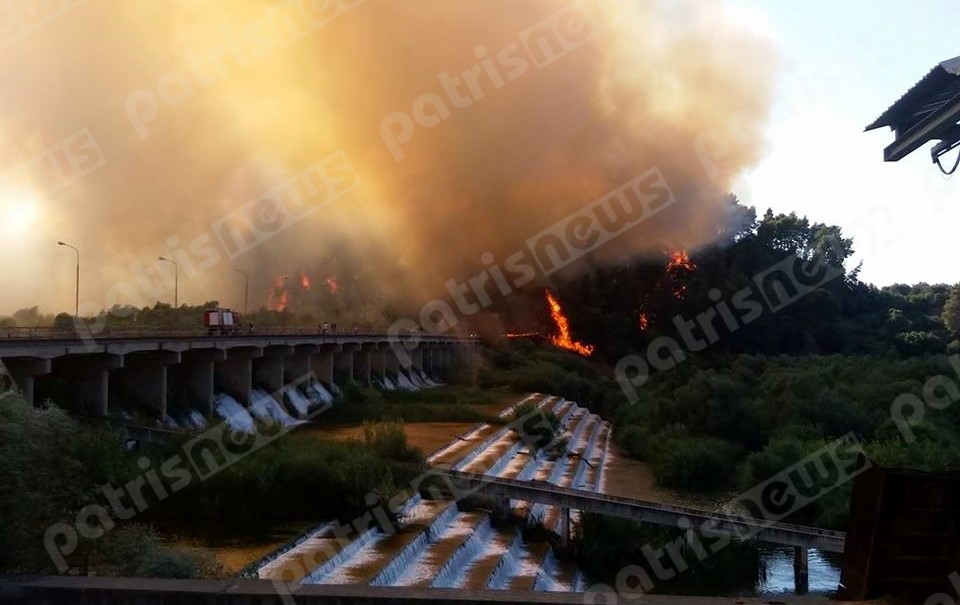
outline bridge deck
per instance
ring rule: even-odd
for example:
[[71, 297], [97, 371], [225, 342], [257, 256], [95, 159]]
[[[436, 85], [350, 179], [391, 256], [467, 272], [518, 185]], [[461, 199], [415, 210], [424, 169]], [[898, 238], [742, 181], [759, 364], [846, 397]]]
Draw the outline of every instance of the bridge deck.
[[455, 471], [433, 469], [430, 474], [447, 478], [455, 488], [469, 493], [479, 492], [499, 498], [537, 502], [560, 507], [615, 516], [632, 520], [676, 527], [681, 519], [689, 521], [692, 527], [706, 529], [713, 535], [728, 535], [740, 539], [748, 539], [785, 545], [819, 549], [828, 552], [842, 553], [844, 549], [845, 533], [813, 527], [719, 513], [697, 508], [634, 500], [563, 487], [541, 481], [521, 481]]

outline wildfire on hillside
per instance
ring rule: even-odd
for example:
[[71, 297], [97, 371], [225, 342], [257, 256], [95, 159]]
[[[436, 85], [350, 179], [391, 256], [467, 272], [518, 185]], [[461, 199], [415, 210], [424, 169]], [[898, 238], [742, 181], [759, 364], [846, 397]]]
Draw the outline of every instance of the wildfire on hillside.
[[289, 302], [289, 294], [286, 288], [286, 276], [277, 276], [274, 280], [268, 292], [267, 309], [269, 310], [282, 312], [287, 309]]
[[339, 285], [335, 277], [331, 276], [325, 277], [325, 282], [331, 294], [336, 294], [339, 288]]
[[644, 311], [641, 311], [638, 316], [638, 324], [641, 331], [645, 331], [648, 329], [650, 321], [648, 314]]
[[586, 357], [592, 354], [595, 347], [592, 345], [582, 343], [573, 339], [570, 331], [568, 319], [563, 313], [560, 303], [552, 294], [549, 290], [545, 290], [546, 298], [550, 311], [551, 317], [557, 329], [557, 334], [550, 336], [550, 341], [553, 345], [563, 349], [569, 350]]
[[300, 279], [301, 287], [305, 290], [309, 291], [311, 287], [311, 281], [309, 277], [306, 273], [302, 273]]
[[687, 287], [680, 281], [685, 277], [693, 273], [696, 269], [696, 265], [690, 258], [686, 251], [680, 250], [669, 254], [668, 261], [665, 270], [668, 277], [674, 282], [672, 295], [678, 300], [683, 298], [687, 292]]

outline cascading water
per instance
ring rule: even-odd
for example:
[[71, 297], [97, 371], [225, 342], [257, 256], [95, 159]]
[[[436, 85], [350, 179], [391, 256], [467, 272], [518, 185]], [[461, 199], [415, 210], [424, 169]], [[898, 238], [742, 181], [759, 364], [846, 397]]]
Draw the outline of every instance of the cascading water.
[[401, 389], [407, 391], [413, 391], [420, 390], [402, 371], [398, 373], [397, 386]]
[[254, 389], [251, 393], [251, 404], [250, 409], [254, 417], [263, 422], [268, 423], [276, 422], [286, 426], [290, 426], [302, 422], [296, 420], [289, 415], [276, 400], [265, 391], [258, 389]]
[[283, 391], [287, 402], [295, 409], [298, 416], [302, 418], [307, 416], [309, 414], [310, 402], [295, 386], [286, 386]]
[[507, 551], [501, 557], [486, 584], [486, 588], [496, 590], [505, 590], [509, 586], [510, 578], [516, 574], [520, 563], [525, 555], [525, 551], [522, 534], [518, 532]]
[[178, 423], [176, 419], [169, 415], [164, 415], [163, 422], [164, 426], [168, 428], [177, 429], [175, 428], [180, 428], [180, 424]]
[[390, 391], [396, 391], [397, 387], [393, 381], [391, 380], [389, 376], [384, 376], [382, 380], [382, 384], [384, 389]]
[[[318, 382], [315, 382], [309, 387], [307, 392], [311, 399], [311, 401], [315, 401], [322, 405], [323, 404], [329, 404], [334, 402], [334, 395], [324, 387], [324, 385]], [[333, 388], [336, 385], [332, 385]]]
[[207, 419], [198, 411], [194, 409], [188, 409], [186, 417], [186, 422], [194, 428], [202, 429], [207, 427]]
[[371, 580], [370, 585], [375, 586], [390, 586], [397, 585], [402, 577], [425, 553], [427, 545], [434, 541], [448, 529], [460, 513], [457, 505], [453, 503], [448, 506], [428, 527], [396, 554], [391, 561], [384, 566], [378, 575]]
[[470, 536], [444, 564], [437, 573], [432, 588], [455, 588], [460, 586], [464, 579], [464, 574], [468, 568], [468, 564], [477, 557], [492, 538], [495, 532], [488, 516], [483, 519], [478, 527]]
[[255, 423], [253, 418], [247, 410], [231, 396], [226, 394], [219, 393], [215, 395], [215, 411], [233, 430], [242, 432], [251, 433], [255, 432]]

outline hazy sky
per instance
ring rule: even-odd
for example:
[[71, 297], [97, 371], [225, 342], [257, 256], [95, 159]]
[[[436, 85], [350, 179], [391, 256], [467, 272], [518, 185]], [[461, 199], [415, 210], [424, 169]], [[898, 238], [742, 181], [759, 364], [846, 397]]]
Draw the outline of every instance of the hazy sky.
[[774, 38], [781, 50], [783, 62], [765, 158], [744, 177], [738, 192], [743, 199], [763, 209], [803, 213], [816, 220], [840, 225], [848, 236], [854, 236], [857, 257], [863, 260], [862, 279], [878, 284], [960, 281], [960, 265], [957, 261], [957, 231], [960, 226], [960, 178], [946, 179], [930, 161], [929, 145], [898, 163], [883, 163], [882, 149], [893, 140], [887, 128], [863, 134], [863, 129], [938, 62], [960, 54], [957, 33], [960, 29], [960, 7], [955, 0], [806, 0], [728, 0]]
[[[308, 270], [330, 254], [319, 245], [336, 231], [360, 251], [365, 238], [399, 265], [439, 290], [449, 276], [475, 273], [486, 250], [500, 262], [528, 237], [634, 174], [636, 166], [657, 166], [676, 189], [685, 213], [633, 231], [609, 255], [696, 247], [712, 237], [724, 192], [731, 189], [746, 203], [839, 226], [854, 239], [862, 279], [877, 284], [960, 281], [953, 236], [960, 222], [960, 180], [947, 180], [929, 161], [929, 146], [897, 164], [883, 163], [882, 152], [893, 136], [888, 130], [866, 133], [862, 129], [939, 62], [960, 54], [957, 0], [596, 0], [612, 17], [612, 27], [556, 61], [525, 69], [514, 85], [488, 83], [440, 125], [419, 125], [400, 162], [382, 134], [384, 116], [405, 116], [438, 90], [438, 75], [476, 68], [487, 52], [510, 50], [524, 29], [557, 10], [569, 10], [570, 0], [403, 0], [366, 0], [318, 30], [293, 31], [263, 16], [278, 3], [267, 0], [235, 0], [228, 4], [141, 0], [86, 0], [50, 21], [0, 40], [0, 163], [0, 314], [34, 303], [52, 311], [73, 307], [74, 256], [54, 243], [61, 237], [85, 250], [80, 306], [127, 302], [119, 285], [135, 287], [143, 305], [172, 298], [170, 268], [155, 258], [187, 249], [219, 219], [327, 155], [344, 152], [363, 187], [280, 237], [237, 257], [223, 253], [203, 271], [181, 272], [180, 301], [194, 303], [237, 295], [236, 266], [250, 271], [256, 296], [263, 300], [275, 275]], [[65, 147], [80, 178], [38, 196], [29, 186], [36, 158], [62, 158]], [[738, 130], [710, 176], [694, 151], [700, 134]], [[157, 103], [146, 137], [131, 117], [131, 100]], [[226, 58], [223, 73], [194, 75], [195, 59]], [[186, 79], [184, 93], [158, 102], [153, 90]], [[152, 270], [149, 289], [133, 275]], [[388, 266], [386, 281], [401, 282]]]

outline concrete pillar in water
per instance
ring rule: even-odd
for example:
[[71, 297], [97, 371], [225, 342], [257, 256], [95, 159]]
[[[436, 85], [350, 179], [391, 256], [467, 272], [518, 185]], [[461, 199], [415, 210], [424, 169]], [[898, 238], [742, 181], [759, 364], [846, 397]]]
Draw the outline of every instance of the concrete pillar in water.
[[296, 345], [293, 349], [292, 353], [283, 359], [284, 373], [284, 385], [305, 386], [313, 376], [312, 361], [318, 347], [315, 345]]
[[214, 363], [226, 360], [226, 350], [212, 348], [210, 349], [195, 349], [182, 352], [180, 364], [168, 367], [168, 397], [177, 402], [182, 406], [195, 409], [206, 417], [212, 417], [214, 405]]
[[795, 546], [794, 551], [795, 592], [799, 595], [807, 594], [809, 585], [808, 572], [808, 549], [805, 547]]
[[354, 359], [354, 353], [358, 351], [358, 344], [348, 343], [342, 345], [342, 349], [334, 352], [334, 376], [336, 384], [343, 385], [355, 381], [354, 370], [355, 366]]
[[285, 384], [284, 379], [284, 359], [294, 351], [292, 346], [268, 346], [262, 348], [262, 355], [253, 361], [253, 387], [264, 389], [278, 401], [282, 401], [282, 391]]
[[385, 376], [385, 351], [378, 344], [374, 343], [369, 345], [364, 345], [363, 348], [368, 350], [369, 360], [370, 382], [377, 378], [382, 382]]
[[[310, 358], [311, 368], [315, 378], [328, 387], [335, 381], [335, 366], [336, 362], [335, 357], [341, 350], [340, 345], [320, 345], [315, 353]], [[352, 370], [347, 374], [352, 375]]]
[[423, 371], [423, 356], [424, 350], [422, 345], [410, 351], [411, 364], [414, 370]]
[[244, 406], [249, 406], [253, 384], [253, 359], [258, 358], [262, 355], [262, 349], [258, 347], [235, 347], [226, 350], [226, 360], [214, 363], [214, 373], [215, 389], [231, 396]]
[[50, 373], [52, 369], [52, 363], [50, 359], [34, 358], [7, 358], [0, 361], [0, 371], [5, 366], [7, 372], [12, 380], [12, 387], [21, 392], [26, 402], [32, 405], [40, 403], [35, 400], [35, 377]]
[[108, 416], [110, 371], [122, 368], [124, 364], [123, 356], [110, 354], [94, 354], [92, 355], [70, 355], [54, 359], [52, 363], [52, 374], [60, 384], [59, 395], [62, 399], [56, 402], [85, 414], [103, 417]]
[[353, 351], [353, 380], [363, 386], [370, 386], [371, 382], [371, 362], [369, 349], [361, 345]]
[[111, 400], [117, 404], [140, 408], [157, 419], [163, 419], [167, 413], [167, 390], [168, 366], [180, 363], [182, 354], [172, 351], [146, 351], [125, 354], [123, 367], [115, 370], [112, 376], [114, 383], [111, 393]]
[[422, 363], [423, 370], [427, 376], [434, 377], [437, 375], [437, 370], [436, 349], [434, 345], [422, 345]]
[[397, 352], [389, 345], [382, 349], [381, 349], [384, 361], [384, 369], [385, 375], [393, 381], [395, 385], [399, 384], [400, 363]]

